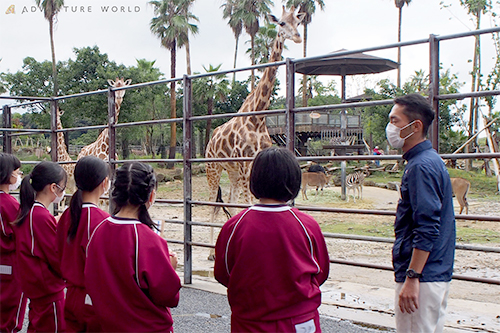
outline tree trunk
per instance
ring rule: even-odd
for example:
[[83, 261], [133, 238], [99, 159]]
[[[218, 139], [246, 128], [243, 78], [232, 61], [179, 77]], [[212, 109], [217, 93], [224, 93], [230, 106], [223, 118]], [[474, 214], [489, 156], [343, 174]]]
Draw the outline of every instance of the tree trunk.
[[[237, 60], [238, 46], [239, 40], [239, 36], [237, 36], [236, 39], [235, 52], [234, 56], [234, 60], [233, 69], [236, 69]], [[233, 72], [233, 79], [232, 84], [234, 87], [235, 81], [236, 72]]]
[[129, 143], [128, 138], [125, 134], [125, 136], [122, 140], [122, 155], [124, 160], [128, 159], [129, 157], [130, 152], [129, 147]]
[[[401, 47], [398, 47], [398, 51], [397, 60], [398, 64], [397, 73], [397, 87], [400, 88], [401, 88]], [[398, 43], [401, 42], [401, 37], [402, 17], [402, 5], [399, 9], [398, 29]]]
[[54, 89], [53, 94], [54, 96], [58, 96], [58, 90], [57, 71], [55, 53], [55, 49], [53, 31], [53, 22], [54, 18], [52, 17], [49, 21], [49, 30], [51, 47], [52, 63], [52, 68], [53, 88]]
[[[171, 135], [170, 142], [169, 159], [175, 159], [176, 147], [176, 123], [172, 121], [171, 126]], [[176, 92], [175, 90], [176, 86], [175, 82], [171, 82], [170, 87], [170, 104], [171, 112], [170, 116], [172, 119], [176, 118]], [[176, 72], [175, 74], [176, 60], [176, 44], [174, 41], [171, 50], [171, 78], [175, 78]], [[172, 169], [174, 168], [174, 163], [172, 162], [167, 163], [167, 168]]]
[[[474, 92], [479, 89], [480, 75], [480, 35], [475, 36], [474, 53], [473, 62], [472, 77], [471, 92]], [[471, 98], [470, 104], [469, 125], [469, 139], [473, 136], [476, 129], [477, 129], [478, 103], [478, 98]], [[476, 19], [476, 29], [480, 29], [480, 15], [481, 11], [479, 10], [475, 13]], [[466, 162], [466, 170], [469, 171], [472, 169], [472, 159], [468, 159]], [[465, 153], [473, 152], [473, 141], [466, 147]]]
[[190, 46], [189, 39], [188, 39], [185, 45], [186, 53], [186, 57], [187, 71], [187, 75], [191, 75], [191, 69], [190, 52]]
[[[305, 74], [303, 75], [302, 90], [302, 105], [303, 107], [307, 107], [308, 94], [307, 93], [307, 75]], [[307, 24], [304, 24], [304, 28], [303, 51], [303, 55], [304, 59], [306, 57], [307, 43]]]
[[[251, 37], [251, 62], [252, 66], [255, 65], [255, 61], [254, 44], [254, 40], [255, 36], [253, 34]], [[251, 72], [251, 90], [252, 92], [255, 86], [255, 76], [254, 69], [252, 69]]]
[[[212, 120], [210, 118], [206, 120], [208, 121], [207, 122], [205, 134], [205, 141], [204, 146], [206, 147], [210, 139], [211, 128], [212, 124]], [[209, 98], [207, 102], [207, 114], [210, 115], [208, 116], [213, 115], [213, 98]]]

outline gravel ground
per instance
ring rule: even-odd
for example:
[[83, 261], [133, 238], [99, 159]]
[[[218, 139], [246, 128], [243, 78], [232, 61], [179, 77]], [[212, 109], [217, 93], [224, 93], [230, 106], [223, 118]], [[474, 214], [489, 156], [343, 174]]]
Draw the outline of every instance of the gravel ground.
[[[231, 313], [226, 296], [190, 288], [183, 288], [181, 291], [179, 307], [172, 309], [172, 313], [174, 320], [174, 332], [180, 332], [200, 333], [211, 332], [230, 332], [230, 317]], [[347, 321], [329, 317], [320, 317], [322, 332], [350, 333], [359, 332], [380, 332], [380, 330], [371, 329], [359, 326]]]

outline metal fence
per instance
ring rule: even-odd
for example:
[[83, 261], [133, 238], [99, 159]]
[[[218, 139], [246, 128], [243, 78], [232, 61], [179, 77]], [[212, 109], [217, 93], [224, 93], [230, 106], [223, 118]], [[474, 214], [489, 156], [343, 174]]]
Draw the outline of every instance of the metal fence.
[[[51, 159], [57, 162], [57, 133], [94, 129], [108, 128], [110, 141], [109, 162], [112, 169], [126, 160], [116, 160], [116, 128], [157, 124], [182, 123], [183, 129], [183, 159], [141, 159], [140, 162], [153, 163], [163, 162], [182, 164], [183, 170], [183, 200], [158, 199], [157, 202], [183, 205], [184, 213], [184, 220], [163, 219], [168, 223], [182, 223], [184, 228], [184, 240], [169, 240], [170, 242], [184, 244], [184, 283], [188, 284], [192, 283], [192, 246], [214, 247], [210, 244], [193, 242], [192, 234], [193, 226], [214, 227], [221, 227], [221, 225], [194, 221], [192, 211], [194, 205], [222, 206], [244, 208], [249, 205], [237, 204], [225, 204], [192, 200], [192, 167], [194, 163], [203, 163], [215, 161], [248, 161], [252, 158], [229, 158], [221, 159], [193, 158], [193, 123], [200, 120], [258, 115], [271, 115], [285, 118], [286, 124], [286, 147], [293, 151], [295, 139], [295, 115], [315, 111], [326, 111], [382, 105], [393, 105], [391, 98], [387, 100], [347, 103], [310, 107], [295, 107], [295, 66], [300, 63], [327, 58], [332, 55], [326, 55], [293, 60], [289, 59], [274, 63], [212, 73], [192, 75], [185, 75], [181, 78], [162, 80], [72, 95], [48, 98], [36, 97], [0, 96], [0, 99], [25, 100], [29, 102], [3, 106], [4, 127], [0, 129], [2, 133], [4, 152], [12, 152], [12, 138], [29, 133], [51, 133]], [[205, 116], [192, 116], [192, 81], [204, 77], [261, 68], [266, 68], [271, 66], [284, 66], [286, 71], [286, 104], [285, 109]], [[183, 100], [183, 118], [153, 120], [115, 124], [115, 91], [140, 88], [156, 85], [165, 85], [171, 82], [182, 82], [184, 87]], [[425, 39], [337, 53], [338, 56], [362, 52], [374, 51], [420, 44], [428, 44], [430, 56], [430, 83], [429, 98], [435, 110], [439, 108], [439, 100], [473, 98], [500, 95], [500, 90], [443, 95], [439, 95], [439, 48], [442, 41], [498, 32], [500, 28], [494, 28], [445, 36], [432, 35]], [[108, 125], [100, 125], [75, 128], [57, 129], [56, 116], [58, 100], [77, 98], [97, 94], [108, 94]], [[12, 109], [41, 102], [50, 102], [51, 124], [50, 129], [13, 129], [10, 115]], [[390, 160], [401, 159], [400, 155], [383, 156], [332, 156], [298, 157], [300, 161], [312, 160], [317, 161], [347, 161]], [[386, 211], [314, 207], [301, 207], [302, 210], [328, 212], [335, 214], [395, 215], [394, 211]], [[325, 233], [325, 237], [372, 242], [392, 243], [393, 239]], [[483, 154], [451, 154], [441, 155], [445, 159], [479, 159], [500, 158], [500, 153], [485, 153]], [[393, 267], [335, 259], [331, 259], [332, 263], [389, 270]], [[466, 245], [457, 245], [457, 250], [478, 251], [500, 253], [500, 248]], [[487, 216], [457, 215], [456, 219], [500, 222], [500, 216]], [[499, 280], [454, 275], [454, 279], [500, 284]], [[438, 121], [435, 120], [430, 137], [435, 149], [439, 148]], [[439, 112], [435, 114], [438, 120]]]

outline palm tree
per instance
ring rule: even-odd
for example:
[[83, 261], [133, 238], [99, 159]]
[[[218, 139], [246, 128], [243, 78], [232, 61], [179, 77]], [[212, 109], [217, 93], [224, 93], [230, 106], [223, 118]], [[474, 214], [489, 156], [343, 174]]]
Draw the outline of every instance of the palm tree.
[[[228, 19], [228, 24], [231, 28], [235, 37], [236, 42], [235, 43], [234, 63], [233, 66], [234, 70], [236, 68], [238, 48], [239, 38], [241, 34], [243, 27], [242, 19], [235, 13], [236, 9], [236, 5], [237, 1], [235, 0], [226, 0], [226, 2], [219, 7], [223, 9], [223, 18]], [[235, 77], [236, 73], [234, 71], [233, 76], [233, 85], [235, 82]]]
[[[171, 78], [175, 78], [176, 74], [176, 51], [178, 46], [183, 44], [186, 40], [188, 30], [192, 32], [193, 26], [188, 21], [189, 7], [193, 0], [154, 0], [149, 2], [154, 7], [154, 16], [150, 23], [150, 29], [160, 40], [162, 46], [170, 50], [171, 60]], [[171, 123], [171, 135], [170, 142], [169, 159], [175, 159], [176, 143], [176, 123]], [[175, 82], [171, 82], [170, 87], [170, 97], [171, 119], [176, 118], [176, 101]], [[173, 163], [169, 163], [168, 167], [173, 169]]]
[[188, 22], [192, 20], [199, 22], [199, 19], [189, 11], [190, 7], [191, 7], [195, 0], [182, 0], [182, 13], [187, 23], [184, 31], [179, 37], [179, 47], [185, 47], [186, 51], [186, 58], [187, 74], [191, 75], [190, 47], [189, 38], [189, 33], [194, 35], [198, 33], [198, 26], [197, 26]]
[[[287, 0], [286, 3], [287, 8], [291, 8], [293, 6], [298, 9], [298, 13], [303, 13], [304, 15], [302, 22], [304, 28], [303, 35], [303, 57], [307, 57], [307, 26], [312, 22], [312, 16], [316, 10], [316, 5], [318, 5], [322, 11], [324, 8], [325, 4], [323, 0]], [[307, 105], [307, 81], [307, 75], [303, 75], [303, 79], [302, 80], [303, 84], [302, 91], [303, 93], [302, 104], [305, 108]]]
[[49, 22], [49, 31], [51, 47], [52, 63], [52, 69], [54, 96], [58, 96], [58, 90], [57, 73], [54, 42], [53, 33], [54, 22], [57, 15], [61, 9], [64, 5], [64, 0], [35, 0], [37, 6], [44, 12], [44, 16]]
[[[246, 32], [250, 35], [251, 39], [251, 44], [252, 52], [251, 57], [252, 61], [252, 65], [255, 65], [255, 58], [254, 47], [255, 43], [254, 39], [259, 30], [259, 19], [262, 17], [266, 17], [270, 12], [270, 7], [274, 3], [270, 0], [241, 0], [238, 1], [233, 15], [236, 15], [237, 17], [241, 17], [242, 22]], [[254, 70], [252, 70], [251, 79], [251, 90], [253, 90], [255, 85], [255, 79]]]
[[[269, 60], [270, 53], [272, 49], [275, 38], [276, 40], [277, 32], [276, 25], [272, 24], [267, 24], [264, 26], [259, 28], [259, 31], [256, 35], [254, 41], [254, 50], [253, 50], [256, 63], [259, 64], [267, 63]], [[245, 52], [250, 55], [252, 54], [252, 49], [251, 47]], [[247, 41], [248, 44], [252, 41]]]
[[[413, 0], [395, 0], [395, 5], [398, 9], [399, 10], [398, 29], [398, 43], [401, 42], [401, 37], [402, 17], [402, 9], [405, 4], [408, 6], [411, 2]], [[401, 47], [398, 47], [398, 56], [397, 61], [399, 65], [397, 69], [397, 87], [400, 88], [401, 86], [401, 69], [400, 71], [401, 65]]]

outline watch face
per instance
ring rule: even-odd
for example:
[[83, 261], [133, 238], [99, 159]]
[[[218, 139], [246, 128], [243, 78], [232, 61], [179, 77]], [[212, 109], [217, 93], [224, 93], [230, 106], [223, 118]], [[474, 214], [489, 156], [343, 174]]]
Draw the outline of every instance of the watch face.
[[406, 276], [410, 278], [417, 278], [421, 277], [421, 274], [417, 273], [412, 269], [408, 269], [406, 272]]

